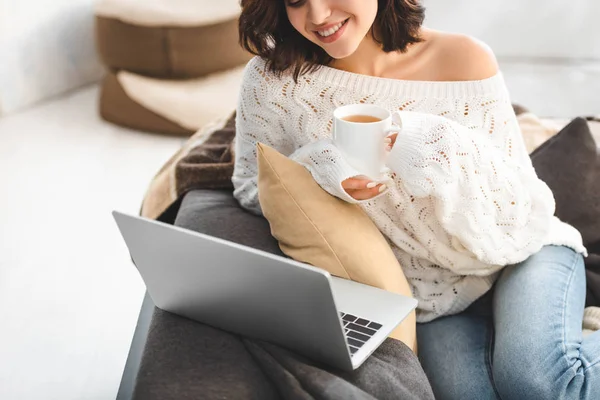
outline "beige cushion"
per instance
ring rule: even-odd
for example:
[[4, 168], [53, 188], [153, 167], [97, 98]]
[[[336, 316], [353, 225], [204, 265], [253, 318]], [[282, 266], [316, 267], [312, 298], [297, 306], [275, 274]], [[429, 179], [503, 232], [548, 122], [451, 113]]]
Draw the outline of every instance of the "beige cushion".
[[239, 0], [99, 0], [95, 6], [95, 13], [99, 16], [116, 19], [135, 25], [146, 26], [172, 26], [187, 27], [213, 24], [238, 17], [240, 13]]
[[224, 72], [210, 75], [203, 78], [184, 80], [167, 80], [150, 78], [125, 71], [107, 74], [103, 86], [100, 102], [101, 115], [106, 120], [130, 128], [153, 132], [181, 135], [190, 135], [212, 121], [226, 117], [235, 109], [244, 68], [243, 66]]
[[238, 19], [240, 12], [239, 1], [233, 0], [101, 0], [96, 7], [96, 46], [103, 63], [112, 70], [126, 70], [131, 72], [159, 78], [198, 78], [209, 74], [226, 70], [245, 63], [250, 59], [251, 55], [243, 50], [238, 42]]
[[343, 201], [330, 195], [319, 186], [305, 168], [265, 145], [259, 144], [257, 150], [259, 173], [259, 198], [263, 213], [269, 222], [273, 235], [279, 242], [280, 247], [284, 253], [294, 259], [326, 270], [333, 275], [366, 284], [403, 295], [410, 295], [410, 289], [400, 266], [386, 239], [360, 207]]

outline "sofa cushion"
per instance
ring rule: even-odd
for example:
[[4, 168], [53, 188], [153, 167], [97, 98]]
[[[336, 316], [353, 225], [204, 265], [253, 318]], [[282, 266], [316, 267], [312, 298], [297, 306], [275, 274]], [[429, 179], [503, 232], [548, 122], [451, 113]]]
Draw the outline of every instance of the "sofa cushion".
[[532, 162], [540, 179], [547, 183], [553, 193], [556, 200], [556, 215], [563, 221], [573, 226], [580, 231], [586, 246], [600, 244], [600, 155], [599, 148], [593, 138], [588, 124], [583, 118], [576, 118], [557, 134], [539, 147], [531, 155]]

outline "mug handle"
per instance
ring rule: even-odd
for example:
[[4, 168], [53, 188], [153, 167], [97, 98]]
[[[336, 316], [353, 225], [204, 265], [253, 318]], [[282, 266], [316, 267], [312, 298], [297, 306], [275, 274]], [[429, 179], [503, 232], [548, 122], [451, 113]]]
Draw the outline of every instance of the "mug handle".
[[393, 114], [392, 112], [392, 128], [386, 130], [386, 137], [387, 137], [391, 134], [396, 133], [400, 133], [403, 127], [402, 119], [399, 113], [398, 112], [394, 112]]
[[[398, 134], [401, 132], [402, 128], [402, 120], [400, 116], [397, 112], [396, 112], [392, 114], [392, 120], [393, 126], [385, 131], [386, 135], [385, 134], [386, 139], [389, 135], [396, 133]], [[383, 175], [387, 176], [391, 171], [389, 168], [384, 166], [381, 171], [382, 175]], [[389, 176], [387, 179], [383, 179], [382, 182], [389, 181]]]
[[401, 127], [397, 127], [393, 126], [393, 127], [388, 129], [385, 131], [386, 135], [385, 136], [386, 138], [392, 134], [396, 133], [400, 133], [400, 132], [402, 128]]
[[396, 112], [392, 113], [392, 124], [399, 127], [399, 129], [402, 129], [403, 125], [402, 119], [400, 114], [397, 110]]

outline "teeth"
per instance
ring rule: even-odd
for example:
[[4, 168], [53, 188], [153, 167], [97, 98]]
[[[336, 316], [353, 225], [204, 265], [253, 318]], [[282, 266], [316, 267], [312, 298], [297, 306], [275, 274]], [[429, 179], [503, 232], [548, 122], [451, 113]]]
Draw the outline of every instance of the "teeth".
[[337, 25], [333, 27], [328, 30], [324, 31], [318, 31], [318, 34], [324, 37], [327, 37], [332, 35], [335, 33], [343, 26], [344, 22], [342, 22]]

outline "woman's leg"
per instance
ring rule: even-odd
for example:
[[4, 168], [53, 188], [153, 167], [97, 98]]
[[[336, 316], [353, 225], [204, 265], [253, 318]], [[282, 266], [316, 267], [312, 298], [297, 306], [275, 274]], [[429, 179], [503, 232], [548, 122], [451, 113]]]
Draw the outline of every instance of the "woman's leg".
[[503, 400], [518, 399], [600, 399], [600, 331], [583, 339], [582, 334], [582, 322], [586, 291], [583, 257], [567, 247], [547, 246], [524, 262], [520, 264], [506, 268], [496, 285], [494, 300], [495, 341], [493, 363], [493, 374], [496, 387]]
[[419, 346], [419, 358], [433, 389], [436, 400], [467, 400], [471, 399], [484, 400], [497, 399], [491, 377], [490, 357], [493, 338], [493, 331], [491, 311], [491, 293], [479, 300], [463, 313], [438, 319], [431, 322], [417, 325], [417, 335]]

